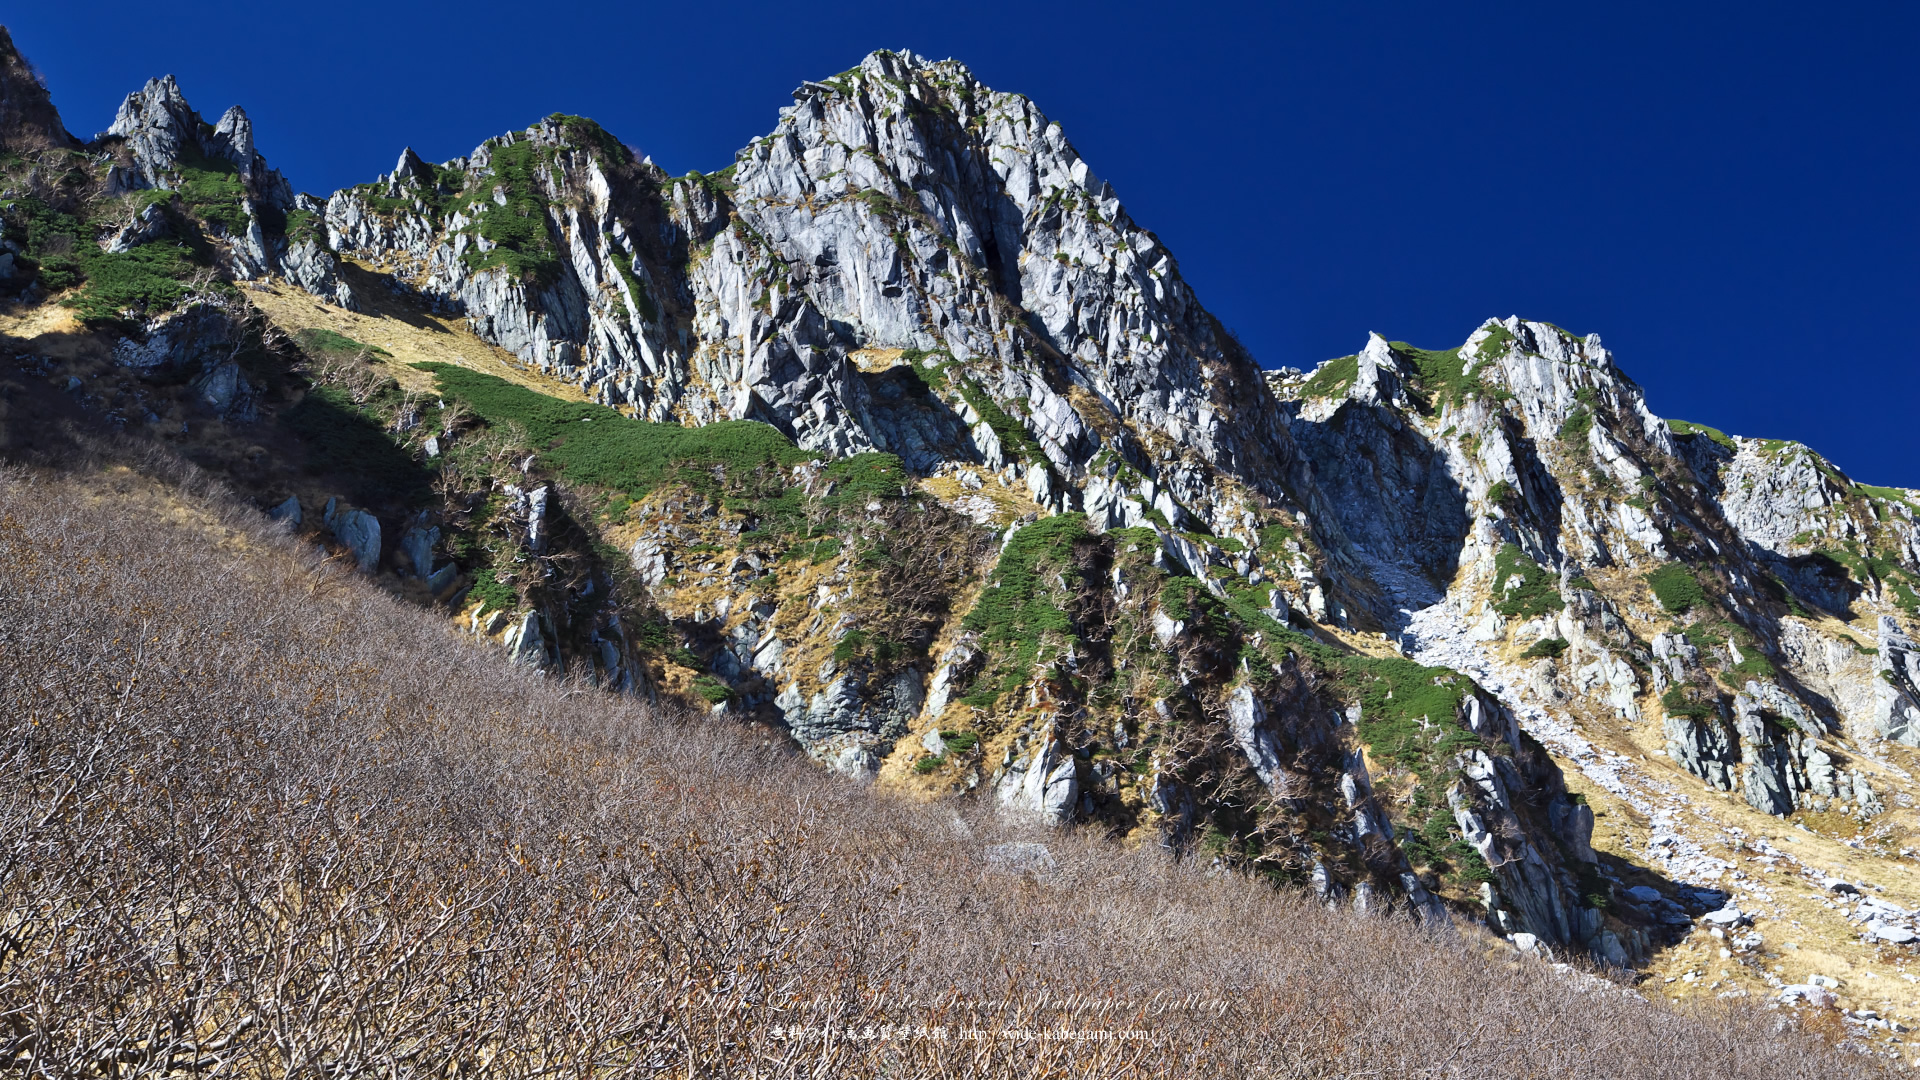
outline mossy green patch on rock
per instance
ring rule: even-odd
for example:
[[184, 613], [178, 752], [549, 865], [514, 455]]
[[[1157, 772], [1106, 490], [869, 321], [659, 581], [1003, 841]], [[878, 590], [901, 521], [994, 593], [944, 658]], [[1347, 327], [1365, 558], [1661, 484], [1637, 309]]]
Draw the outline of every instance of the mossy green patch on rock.
[[859, 507], [880, 499], [900, 498], [911, 488], [912, 480], [897, 455], [881, 452], [867, 452], [828, 463], [823, 476], [832, 486], [828, 501], [834, 507]]
[[1904, 489], [1855, 483], [1851, 489], [1868, 499], [1901, 504], [1910, 509], [1920, 509], [1915, 505], [1913, 493]]
[[322, 248], [330, 246], [324, 221], [321, 216], [306, 210], [297, 208], [288, 211], [285, 236], [290, 247], [306, 243], [311, 243]]
[[1694, 688], [1684, 684], [1676, 684], [1668, 689], [1661, 697], [1662, 705], [1668, 716], [1705, 720], [1717, 716], [1717, 709], [1710, 701], [1704, 700]]
[[82, 258], [86, 281], [81, 291], [66, 301], [84, 321], [95, 324], [119, 322], [125, 313], [152, 314], [171, 309], [189, 294], [189, 280], [200, 265], [192, 250], [181, 244], [159, 241], [119, 253], [105, 252], [89, 253]]
[[1669, 419], [1667, 423], [1670, 431], [1676, 435], [1685, 436], [1700, 435], [1731, 452], [1737, 452], [1737, 444], [1720, 430], [1704, 425]]
[[1560, 595], [1550, 574], [1525, 554], [1516, 544], [1504, 544], [1496, 556], [1493, 589], [1493, 607], [1504, 617], [1529, 619], [1564, 607], [1565, 601]]
[[558, 113], [547, 116], [547, 121], [559, 124], [566, 140], [574, 145], [596, 153], [609, 165], [622, 165], [632, 160], [633, 152], [597, 122], [587, 117]]
[[244, 232], [250, 219], [246, 209], [244, 184], [232, 164], [224, 160], [207, 158], [189, 141], [183, 145], [178, 178], [175, 187], [181, 203], [188, 212], [211, 224], [216, 224], [228, 235], [238, 235]]
[[1427, 777], [1458, 750], [1482, 744], [1479, 737], [1462, 726], [1457, 719], [1464, 698], [1471, 689], [1471, 680], [1449, 669], [1428, 667], [1405, 659], [1347, 656], [1337, 666], [1345, 682], [1356, 690], [1363, 711], [1356, 732], [1374, 756]]
[[305, 328], [295, 332], [294, 338], [301, 348], [310, 355], [333, 359], [352, 359], [364, 352], [378, 356], [391, 358], [391, 354], [384, 348], [364, 343], [328, 328]]
[[1646, 575], [1646, 580], [1656, 598], [1666, 611], [1677, 614], [1684, 613], [1705, 601], [1705, 591], [1691, 569], [1682, 563], [1675, 562], [1666, 564]]
[[1414, 380], [1421, 391], [1432, 397], [1434, 406], [1457, 405], [1471, 397], [1487, 392], [1487, 387], [1478, 379], [1477, 368], [1470, 370], [1460, 348], [1441, 350], [1425, 350], [1402, 341], [1392, 341], [1388, 345], [1399, 357], [1414, 367]]
[[1503, 324], [1495, 323], [1487, 327], [1488, 335], [1475, 347], [1477, 355], [1484, 361], [1496, 360], [1505, 356], [1511, 351], [1517, 341], [1514, 336]]
[[1303, 397], [1330, 398], [1344, 395], [1358, 376], [1358, 355], [1352, 355], [1334, 359], [1320, 365], [1303, 385], [1301, 391]]
[[1007, 457], [1021, 462], [1042, 462], [1046, 460], [1039, 446], [1022, 425], [1007, 413], [971, 379], [961, 379], [954, 386], [966, 402], [994, 433]]
[[1570, 412], [1557, 431], [1557, 438], [1564, 443], [1575, 443], [1585, 440], [1592, 428], [1594, 416], [1592, 409], [1582, 405]]
[[[90, 325], [112, 324], [169, 310], [189, 295], [194, 277], [212, 264], [212, 250], [197, 228], [170, 208], [169, 197], [150, 200], [166, 208], [169, 234], [124, 252], [105, 252], [96, 241], [111, 221], [88, 219], [57, 210], [38, 198], [28, 196], [0, 202], [0, 215], [7, 236], [24, 251], [18, 270], [37, 277], [40, 287], [50, 292], [79, 288], [62, 301]], [[220, 281], [204, 286], [214, 292], [230, 292], [232, 287]]]
[[999, 652], [991, 673], [984, 673], [975, 685], [992, 699], [1029, 681], [1037, 665], [1073, 631], [1073, 625], [1064, 608], [1061, 586], [1054, 580], [1069, 569], [1073, 545], [1091, 537], [1084, 515], [1070, 514], [1043, 519], [1019, 529], [1007, 544], [973, 610], [964, 617], [962, 626], [979, 634], [982, 644]]
[[725, 421], [694, 428], [630, 419], [605, 406], [550, 397], [495, 377], [448, 364], [428, 363], [415, 366], [434, 375], [439, 388], [490, 424], [518, 424], [543, 460], [570, 482], [597, 486], [636, 498], [659, 485], [674, 465], [750, 468], [763, 464], [789, 465], [814, 458], [769, 425], [751, 421]]
[[521, 141], [494, 145], [490, 159], [495, 181], [493, 189], [504, 195], [504, 204], [490, 199], [491, 191], [475, 192], [469, 209], [478, 209], [475, 225], [478, 235], [495, 246], [484, 253], [476, 245], [462, 256], [475, 271], [501, 267], [539, 288], [557, 281], [562, 267], [547, 217], [547, 200], [539, 171], [551, 165], [547, 153], [529, 141]]
[[1773, 664], [1763, 656], [1753, 653], [1744, 657], [1740, 662], [1721, 672], [1719, 677], [1723, 683], [1736, 690], [1742, 689], [1748, 680], [1771, 681], [1777, 677], [1777, 672]]
[[1521, 654], [1523, 658], [1529, 659], [1536, 658], [1556, 658], [1563, 654], [1571, 645], [1565, 638], [1543, 638], [1537, 641]]

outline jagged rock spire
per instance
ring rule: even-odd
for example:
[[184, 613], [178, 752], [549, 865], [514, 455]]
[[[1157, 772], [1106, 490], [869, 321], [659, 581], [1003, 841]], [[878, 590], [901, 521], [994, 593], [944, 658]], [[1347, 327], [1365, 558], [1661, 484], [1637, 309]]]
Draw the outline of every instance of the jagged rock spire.
[[1401, 382], [1400, 362], [1385, 339], [1379, 333], [1370, 333], [1368, 343], [1358, 356], [1357, 373], [1349, 398], [1368, 404], [1399, 403]]
[[242, 107], [235, 105], [229, 108], [215, 127], [214, 148], [226, 150], [225, 156], [243, 176], [251, 176], [257, 156], [255, 152], [252, 125]]
[[174, 77], [170, 75], [148, 81], [141, 90], [128, 95], [103, 137], [123, 139], [131, 154], [136, 170], [148, 186], [165, 187], [164, 174], [177, 168], [183, 153], [198, 143], [196, 128], [199, 118], [186, 101]]
[[121, 139], [132, 156], [135, 172], [146, 187], [172, 188], [171, 177], [184, 165], [192, 165], [195, 157], [230, 164], [248, 184], [251, 195], [283, 211], [293, 206], [291, 186], [269, 167], [256, 149], [252, 124], [241, 105], [231, 106], [210, 129], [187, 101], [172, 74], [150, 80], [141, 90], [128, 95], [118, 111], [114, 122], [101, 137]]
[[402, 150], [390, 179], [395, 182], [402, 182], [410, 180], [426, 183], [435, 179], [435, 174], [431, 165], [418, 155], [412, 147], [408, 146]]

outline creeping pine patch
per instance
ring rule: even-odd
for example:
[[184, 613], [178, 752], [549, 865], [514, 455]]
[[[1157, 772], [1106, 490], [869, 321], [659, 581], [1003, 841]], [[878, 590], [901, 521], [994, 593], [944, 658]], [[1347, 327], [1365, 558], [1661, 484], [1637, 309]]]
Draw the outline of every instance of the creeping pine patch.
[[694, 428], [631, 419], [605, 406], [550, 397], [495, 377], [450, 364], [424, 363], [415, 366], [434, 375], [441, 393], [461, 402], [488, 424], [520, 424], [545, 463], [570, 483], [595, 485], [638, 499], [662, 482], [673, 465], [714, 465], [746, 469], [763, 464], [790, 465], [813, 459], [814, 455], [796, 447], [774, 427], [753, 421], [725, 421]]
[[1006, 547], [974, 609], [965, 616], [962, 626], [981, 635], [981, 642], [1004, 653], [997, 682], [983, 675], [969, 703], [989, 704], [1000, 695], [1026, 683], [1043, 655], [1048, 638], [1071, 634], [1073, 626], [1049, 577], [1068, 565], [1074, 543], [1090, 535], [1083, 515], [1071, 514], [1044, 519], [1019, 529]]
[[1705, 601], [1705, 591], [1691, 569], [1682, 563], [1675, 562], [1666, 564], [1647, 574], [1646, 579], [1656, 598], [1665, 610], [1677, 614], [1684, 613]]
[[1517, 545], [1508, 543], [1496, 555], [1493, 591], [1493, 607], [1503, 616], [1510, 618], [1532, 618], [1564, 607], [1565, 602], [1558, 592], [1551, 575], [1521, 551]]

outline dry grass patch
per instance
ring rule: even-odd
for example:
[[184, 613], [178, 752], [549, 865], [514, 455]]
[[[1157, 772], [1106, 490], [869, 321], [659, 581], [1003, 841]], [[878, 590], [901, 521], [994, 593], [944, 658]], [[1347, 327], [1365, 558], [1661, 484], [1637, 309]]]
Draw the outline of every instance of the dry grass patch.
[[384, 350], [388, 355], [373, 358], [383, 373], [395, 379], [403, 388], [429, 394], [434, 390], [433, 376], [410, 366], [422, 362], [450, 363], [497, 377], [538, 392], [570, 401], [588, 400], [581, 388], [532, 369], [516, 356], [475, 336], [460, 318], [444, 318], [429, 314], [397, 297], [378, 295], [379, 290], [362, 289], [355, 297], [369, 312], [351, 312], [320, 300], [294, 286], [277, 282], [249, 286], [245, 297], [290, 336], [307, 329], [324, 329]]
[[[1396, 921], [1327, 910], [1261, 883], [1067, 833], [1025, 833], [951, 802], [935, 812], [831, 779], [745, 726], [670, 714], [501, 664], [499, 654], [379, 592], [215, 493], [193, 496], [206, 520], [157, 516], [75, 480], [11, 469], [0, 479], [0, 797], [0, 1055], [27, 1076], [425, 1074], [648, 1076], [1067, 1076], [1495, 1077], [1568, 1075], [1841, 1078], [1878, 1075], [1877, 1067], [1736, 1006], [1674, 1011], [1494, 950], [1482, 937], [1432, 938]], [[1011, 842], [1046, 844], [1045, 859], [1012, 858]], [[207, 521], [248, 541], [219, 544]]]

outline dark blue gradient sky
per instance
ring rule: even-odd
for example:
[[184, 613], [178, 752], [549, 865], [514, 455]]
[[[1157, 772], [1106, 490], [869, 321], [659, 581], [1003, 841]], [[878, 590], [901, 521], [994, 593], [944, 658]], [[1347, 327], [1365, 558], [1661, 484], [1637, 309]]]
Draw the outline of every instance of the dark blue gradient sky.
[[322, 4], [101, 2], [20, 5], [0, 18], [46, 76], [69, 128], [84, 136], [106, 127], [120, 99], [148, 77], [170, 72], [209, 119], [237, 101], [254, 117], [259, 149], [300, 188], [320, 193], [387, 171], [404, 144], [438, 161], [556, 110], [589, 115], [672, 171], [720, 169], [748, 138], [768, 130], [800, 80], [835, 74], [881, 46], [965, 60], [989, 86], [1029, 94], [1177, 256], [1202, 299], [1270, 366], [1304, 366], [1358, 349], [1370, 329], [1432, 348], [1459, 344], [1484, 317], [1516, 314], [1602, 335], [1659, 412], [1745, 434], [1807, 441], [1863, 482], [1920, 486], [1920, 361], [1907, 325], [1920, 298], [1914, 50], [1920, 43], [1920, 8], [1912, 4], [1067, 4], [466, 3], [437, 7], [345, 0]]

